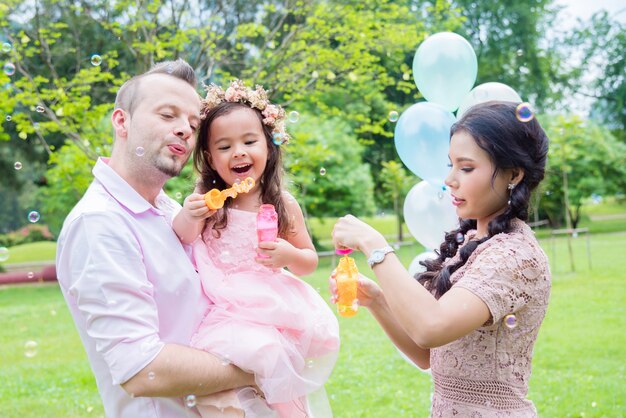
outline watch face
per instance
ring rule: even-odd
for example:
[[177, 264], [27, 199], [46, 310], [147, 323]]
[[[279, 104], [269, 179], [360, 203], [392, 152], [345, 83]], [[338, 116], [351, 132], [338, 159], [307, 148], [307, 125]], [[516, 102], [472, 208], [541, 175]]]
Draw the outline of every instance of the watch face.
[[372, 255], [372, 260], [375, 262], [380, 262], [384, 259], [384, 255], [383, 253], [379, 251], [375, 251]]

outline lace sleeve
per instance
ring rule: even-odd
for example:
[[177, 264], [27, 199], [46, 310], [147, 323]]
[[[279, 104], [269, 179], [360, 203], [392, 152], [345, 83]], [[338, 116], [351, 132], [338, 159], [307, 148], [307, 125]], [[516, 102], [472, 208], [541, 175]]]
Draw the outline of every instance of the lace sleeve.
[[532, 244], [522, 239], [517, 239], [509, 236], [501, 239], [497, 237], [492, 238], [493, 242], [482, 251], [471, 256], [463, 270], [458, 272], [463, 274], [454, 285], [469, 290], [483, 300], [488, 307], [492, 317], [488, 324], [499, 322], [507, 314], [516, 312], [537, 296], [541, 287], [540, 283], [545, 276], [544, 264], [540, 258], [538, 253]]

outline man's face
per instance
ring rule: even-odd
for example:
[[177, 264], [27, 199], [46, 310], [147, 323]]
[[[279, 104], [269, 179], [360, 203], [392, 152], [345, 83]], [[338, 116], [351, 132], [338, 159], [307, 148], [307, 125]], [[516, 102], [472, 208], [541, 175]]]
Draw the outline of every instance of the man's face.
[[154, 74], [145, 77], [141, 80], [137, 90], [137, 103], [133, 112], [128, 118], [127, 152], [132, 153], [131, 160], [139, 168], [155, 168], [161, 173], [169, 177], [177, 176], [189, 158], [195, 145], [196, 137], [196, 131], [200, 122], [200, 99], [194, 88], [182, 80], [163, 74]]

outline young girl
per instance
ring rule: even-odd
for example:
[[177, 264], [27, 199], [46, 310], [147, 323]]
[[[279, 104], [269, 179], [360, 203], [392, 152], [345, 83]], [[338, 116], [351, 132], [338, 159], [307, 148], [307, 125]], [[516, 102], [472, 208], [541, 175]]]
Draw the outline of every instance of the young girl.
[[[250, 387], [197, 399], [198, 410], [205, 416], [286, 417], [292, 418], [312, 416], [306, 396], [321, 389], [332, 371], [339, 349], [338, 323], [330, 308], [315, 290], [295, 276], [310, 274], [316, 269], [318, 258], [305, 226], [302, 211], [294, 198], [282, 189], [281, 145], [289, 141], [284, 126], [285, 113], [281, 107], [269, 103], [266, 92], [259, 86], [254, 90], [245, 87], [241, 81], [234, 81], [226, 91], [212, 84], [207, 91], [193, 162], [200, 176], [195, 192], [186, 198], [182, 209], [172, 224], [183, 243], [193, 242], [194, 259], [201, 278], [204, 291], [213, 304], [191, 342], [192, 346], [211, 352], [247, 371], [255, 374], [256, 383], [262, 394]], [[219, 211], [209, 211], [204, 202], [202, 194], [213, 188], [224, 189], [248, 177], [255, 179], [255, 186], [247, 193], [241, 193], [234, 199], [227, 199]], [[257, 243], [256, 217], [260, 204], [273, 204], [280, 220], [278, 241]]]
[[[536, 411], [532, 402], [526, 399], [534, 343], [547, 308], [551, 282], [547, 259], [530, 229], [523, 221], [527, 219], [531, 192], [544, 177], [548, 140], [538, 121], [521, 122], [516, 117], [516, 107], [514, 103], [491, 102], [473, 107], [451, 129], [450, 153], [451, 169], [445, 181], [460, 219], [460, 228], [446, 234], [437, 259], [424, 262], [428, 270], [417, 275], [417, 283], [407, 272], [379, 232], [349, 214], [336, 223], [333, 233], [335, 246], [359, 249], [367, 256], [381, 286], [362, 276], [359, 285], [359, 302], [371, 311], [395, 345], [420, 367], [431, 369], [434, 385], [431, 413], [433, 417], [535, 417]], [[335, 287], [331, 279], [331, 291], [336, 294]]]

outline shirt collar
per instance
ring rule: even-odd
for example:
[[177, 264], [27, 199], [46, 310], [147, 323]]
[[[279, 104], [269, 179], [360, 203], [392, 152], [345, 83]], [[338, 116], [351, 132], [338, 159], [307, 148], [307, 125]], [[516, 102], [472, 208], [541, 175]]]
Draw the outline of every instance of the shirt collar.
[[[109, 158], [99, 157], [92, 171], [97, 181], [101, 183], [102, 185], [112, 197], [122, 205], [136, 214], [156, 209], [134, 189], [116, 172], [108, 165]], [[164, 192], [162, 190], [160, 194]]]

